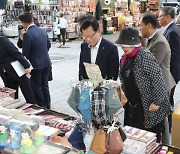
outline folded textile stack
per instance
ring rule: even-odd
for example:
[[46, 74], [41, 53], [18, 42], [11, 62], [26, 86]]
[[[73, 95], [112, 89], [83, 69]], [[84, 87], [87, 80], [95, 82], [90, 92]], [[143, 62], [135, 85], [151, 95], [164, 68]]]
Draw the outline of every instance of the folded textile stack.
[[4, 87], [0, 87], [0, 92], [2, 93], [4, 93], [9, 94], [7, 95], [13, 98], [15, 98], [15, 94], [16, 90], [10, 88]]
[[[142, 153], [147, 153], [147, 154], [151, 152], [156, 146], [157, 148], [156, 140], [157, 142], [157, 139], [156, 134], [148, 131], [136, 128], [129, 126], [125, 126], [124, 128], [123, 126], [123, 131], [124, 131], [128, 139], [124, 142], [125, 146], [124, 151], [123, 149], [123, 153], [131, 153], [135, 154], [138, 153], [139, 149], [140, 149], [144, 152]], [[135, 149], [133, 153], [132, 151], [132, 147], [136, 146], [136, 151]], [[143, 150], [144, 146], [142, 145], [145, 145], [145, 151]], [[131, 149], [130, 151], [128, 150], [129, 148]]]
[[39, 130], [38, 128], [39, 133], [40, 131], [43, 137], [44, 136], [46, 140], [48, 140], [56, 136], [60, 133], [60, 130], [56, 128], [50, 127], [51, 126], [40, 125]]
[[25, 114], [30, 115], [35, 115], [40, 113], [44, 111], [45, 109], [35, 105], [31, 104], [26, 104], [20, 108], [18, 109], [21, 109]]
[[8, 109], [14, 109], [19, 107], [25, 104], [25, 102], [22, 102], [18, 99], [13, 99], [13, 98], [9, 96], [7, 97], [1, 98], [0, 101], [0, 106], [4, 107]]
[[65, 136], [67, 132], [71, 131], [71, 130], [74, 126], [74, 120], [64, 120], [64, 117], [59, 117], [54, 115], [48, 114], [42, 114], [44, 113], [37, 115], [45, 119], [45, 124], [52, 127], [57, 128], [60, 130], [60, 134], [58, 135], [62, 136]]
[[0, 99], [4, 98], [10, 96], [8, 95], [10, 94], [6, 93], [0, 91]]

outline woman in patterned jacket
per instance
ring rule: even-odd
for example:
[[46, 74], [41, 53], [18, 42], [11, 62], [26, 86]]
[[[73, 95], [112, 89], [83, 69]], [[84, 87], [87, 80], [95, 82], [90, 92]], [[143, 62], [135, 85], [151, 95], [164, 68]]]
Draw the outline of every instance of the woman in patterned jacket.
[[169, 97], [166, 89], [165, 84], [161, 70], [158, 63], [148, 49], [141, 47], [138, 30], [129, 27], [122, 30], [116, 43], [122, 46], [124, 54], [120, 62], [120, 79], [122, 84], [122, 88], [128, 100], [124, 107], [125, 109], [125, 117], [124, 121], [125, 125], [129, 125], [130, 126], [148, 130], [157, 134], [157, 141], [160, 142], [161, 140], [161, 135], [164, 125], [164, 119], [171, 111], [171, 109], [169, 101]]

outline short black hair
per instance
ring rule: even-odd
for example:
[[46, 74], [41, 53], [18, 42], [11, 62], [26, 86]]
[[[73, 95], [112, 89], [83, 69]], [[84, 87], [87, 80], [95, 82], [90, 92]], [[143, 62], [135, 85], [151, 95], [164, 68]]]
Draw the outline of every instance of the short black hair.
[[95, 19], [97, 18], [90, 18], [92, 19], [87, 19], [83, 21], [81, 26], [80, 29], [81, 33], [83, 29], [84, 30], [91, 26], [92, 26], [92, 27], [94, 31], [98, 31], [99, 27], [99, 22]]
[[95, 18], [92, 14], [86, 13], [87, 14], [83, 14], [78, 17], [77, 22], [81, 24], [82, 24], [83, 21], [87, 19]]
[[64, 15], [63, 13], [60, 13], [60, 14], [61, 19]]
[[146, 25], [150, 23], [153, 27], [154, 29], [159, 28], [159, 23], [156, 15], [155, 15], [151, 13], [147, 13], [143, 16], [142, 21], [145, 25]]
[[28, 23], [32, 23], [33, 19], [33, 15], [31, 13], [27, 12], [22, 12], [24, 13], [20, 14], [19, 19], [21, 22]]
[[174, 8], [170, 6], [165, 6], [167, 7], [162, 7], [161, 9], [162, 13], [163, 11], [165, 15], [170, 15], [170, 16], [173, 20], [175, 17], [175, 12]]

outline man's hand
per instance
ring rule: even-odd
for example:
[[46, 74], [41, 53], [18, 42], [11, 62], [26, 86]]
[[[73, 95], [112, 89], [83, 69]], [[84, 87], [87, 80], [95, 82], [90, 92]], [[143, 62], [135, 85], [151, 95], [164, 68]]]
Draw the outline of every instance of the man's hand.
[[24, 29], [23, 28], [20, 32], [20, 38], [23, 40], [24, 33], [27, 31]]
[[30, 80], [31, 77], [31, 73], [30, 75], [32, 68], [33, 67], [28, 67], [30, 68], [25, 69], [26, 75]]
[[159, 106], [158, 106], [153, 103], [149, 106], [149, 111], [155, 112], [156, 111], [159, 109]]
[[29, 68], [25, 69], [26, 74], [30, 74], [32, 69], [30, 66]]

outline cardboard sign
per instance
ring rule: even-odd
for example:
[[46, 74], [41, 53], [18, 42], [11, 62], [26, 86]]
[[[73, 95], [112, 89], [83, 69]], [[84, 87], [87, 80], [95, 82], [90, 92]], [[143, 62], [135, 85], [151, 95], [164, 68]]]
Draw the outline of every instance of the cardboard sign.
[[95, 64], [83, 63], [85, 67], [86, 71], [87, 74], [90, 80], [94, 85], [94, 86], [98, 86], [99, 84], [103, 82], [103, 80], [99, 66]]

